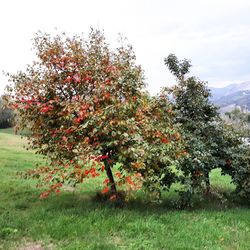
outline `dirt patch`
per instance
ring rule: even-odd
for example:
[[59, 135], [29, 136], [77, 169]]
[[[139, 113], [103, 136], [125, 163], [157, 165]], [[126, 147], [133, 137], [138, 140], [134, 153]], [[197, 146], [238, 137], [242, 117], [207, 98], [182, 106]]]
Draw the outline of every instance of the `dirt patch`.
[[18, 250], [51, 250], [53, 249], [53, 245], [51, 244], [50, 244], [46, 246], [43, 246], [45, 245], [41, 242], [28, 242], [30, 243], [26, 243], [25, 245], [19, 247]]
[[112, 241], [111, 242], [116, 246], [122, 245], [123, 243], [123, 242], [122, 238], [116, 235], [111, 237]]

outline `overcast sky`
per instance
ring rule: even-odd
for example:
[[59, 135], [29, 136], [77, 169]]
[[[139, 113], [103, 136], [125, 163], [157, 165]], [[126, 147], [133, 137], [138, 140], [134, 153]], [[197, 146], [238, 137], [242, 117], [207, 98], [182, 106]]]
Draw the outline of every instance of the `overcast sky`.
[[[208, 82], [210, 86], [222, 87], [230, 83], [236, 83], [250, 80], [250, 0], [244, 0], [68, 0], [46, 0], [40, 1], [36, 0], [9, 0], [0, 2], [0, 30], [1, 34], [0, 45], [0, 71], [14, 72], [25, 69], [27, 64], [31, 63], [35, 58], [35, 52], [31, 50], [32, 46], [32, 39], [38, 30], [55, 34], [55, 27], [59, 32], [64, 31], [69, 35], [80, 34], [88, 34], [90, 26], [104, 30], [108, 41], [111, 45], [115, 44], [119, 33], [128, 38], [129, 43], [133, 46], [139, 64], [143, 67], [150, 92], [155, 94], [161, 87], [175, 83], [164, 63], [164, 58], [170, 53], [174, 53], [180, 58], [191, 59], [193, 68], [191, 73]], [[8, 81], [5, 77], [0, 72], [0, 95]]]

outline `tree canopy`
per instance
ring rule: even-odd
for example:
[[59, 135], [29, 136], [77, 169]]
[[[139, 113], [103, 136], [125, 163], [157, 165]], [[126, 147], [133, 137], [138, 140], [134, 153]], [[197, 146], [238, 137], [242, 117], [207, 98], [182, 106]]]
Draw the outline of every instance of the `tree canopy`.
[[191, 62], [185, 59], [179, 61], [175, 55], [171, 54], [165, 60], [166, 65], [176, 78], [177, 84], [172, 87], [167, 89], [168, 93], [172, 95], [173, 108], [176, 113], [174, 120], [176, 124], [180, 124], [182, 131], [182, 135], [185, 142], [187, 155], [180, 159], [181, 170], [185, 173], [184, 183], [186, 182], [188, 186], [187, 191], [192, 193], [205, 189], [209, 193], [210, 187], [209, 173], [216, 168], [221, 168], [223, 173], [231, 175], [233, 181], [242, 193], [249, 193], [249, 188], [241, 186], [239, 179], [249, 184], [249, 179], [248, 175], [249, 167], [249, 160], [247, 156], [249, 151], [249, 146], [245, 145], [238, 133], [238, 131], [227, 125], [220, 117], [216, 106], [209, 100], [211, 95], [206, 83], [195, 77], [186, 75], [190, 72]]
[[[31, 132], [29, 137], [30, 147], [39, 153], [47, 156], [50, 160], [50, 165], [31, 172], [50, 184], [52, 190], [57, 190], [64, 183], [82, 183], [85, 178], [98, 176], [100, 171], [106, 171], [108, 178], [105, 182], [106, 186], [103, 192], [108, 192], [109, 188], [113, 194], [117, 192], [116, 184], [129, 183], [132, 188], [136, 188], [135, 180], [148, 184], [144, 186], [153, 186], [160, 182], [169, 187], [174, 181], [175, 174], [173, 168], [174, 163], [181, 153], [180, 135], [173, 124], [170, 102], [162, 96], [151, 98], [144, 90], [145, 85], [142, 68], [136, 64], [136, 58], [131, 46], [123, 43], [115, 50], [110, 49], [102, 32], [98, 30], [91, 30], [88, 39], [77, 37], [70, 38], [63, 34], [54, 37], [41, 33], [36, 36], [34, 43], [38, 59], [24, 71], [10, 76], [15, 85], [9, 87], [9, 93], [6, 97], [13, 108], [18, 112], [20, 128], [28, 127]], [[114, 174], [112, 172], [112, 167], [117, 161], [120, 165], [120, 171]]]

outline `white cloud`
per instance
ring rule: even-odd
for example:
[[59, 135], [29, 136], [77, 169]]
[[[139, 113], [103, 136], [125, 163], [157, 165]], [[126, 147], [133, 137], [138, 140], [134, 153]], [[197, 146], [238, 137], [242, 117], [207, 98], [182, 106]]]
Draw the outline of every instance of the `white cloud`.
[[[87, 34], [90, 26], [104, 29], [109, 42], [114, 45], [119, 32], [126, 36], [134, 48], [139, 62], [145, 70], [150, 91], [154, 93], [162, 86], [174, 82], [162, 60], [170, 53], [174, 53], [181, 58], [191, 59], [194, 66], [192, 72], [204, 80], [208, 80], [211, 85], [228, 82], [250, 80], [248, 67], [250, 60], [250, 41], [250, 0], [191, 0], [187, 1], [183, 0], [172, 1], [168, 0], [91, 0], [87, 1], [77, 0], [46, 0], [42, 1], [22, 0], [9, 0], [0, 2], [0, 30], [1, 34], [0, 47], [0, 70], [15, 72], [20, 69], [25, 69], [25, 65], [33, 60], [35, 54], [31, 50], [32, 44], [31, 40], [38, 30], [55, 33], [55, 26], [60, 31], [66, 31], [69, 35], [82, 33]], [[6, 79], [0, 75], [0, 94], [6, 84]]]

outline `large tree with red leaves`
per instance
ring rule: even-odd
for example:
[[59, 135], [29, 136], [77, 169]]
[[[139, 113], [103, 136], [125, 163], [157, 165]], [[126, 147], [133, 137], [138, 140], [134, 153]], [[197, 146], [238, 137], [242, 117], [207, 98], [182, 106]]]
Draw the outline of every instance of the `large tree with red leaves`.
[[[110, 191], [113, 196], [117, 194], [116, 184], [127, 182], [134, 188], [138, 187], [135, 182], [136, 178], [152, 184], [158, 183], [169, 187], [175, 180], [175, 172], [173, 165], [180, 154], [181, 150], [179, 146], [180, 136], [172, 125], [171, 112], [168, 101], [164, 96], [152, 98], [147, 95], [143, 90], [145, 86], [141, 68], [136, 63], [134, 53], [131, 46], [122, 44], [118, 49], [111, 51], [101, 31], [91, 30], [87, 40], [77, 37], [69, 38], [64, 35], [53, 37], [47, 34], [38, 34], [34, 41], [38, 59], [25, 71], [9, 76], [14, 85], [9, 86], [9, 91], [6, 97], [18, 114], [20, 128], [28, 128], [31, 133], [29, 137], [30, 147], [39, 153], [47, 156], [50, 161], [48, 166], [36, 169], [30, 172], [50, 185], [50, 190], [42, 195], [46, 197], [51, 190], [58, 192], [61, 185], [65, 183], [82, 183], [85, 178], [98, 176], [100, 171], [106, 171], [107, 179], [103, 182], [107, 185], [103, 192]], [[120, 171], [114, 174], [111, 169], [115, 162], [120, 162]]]

